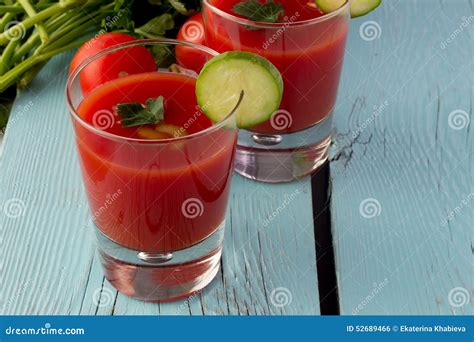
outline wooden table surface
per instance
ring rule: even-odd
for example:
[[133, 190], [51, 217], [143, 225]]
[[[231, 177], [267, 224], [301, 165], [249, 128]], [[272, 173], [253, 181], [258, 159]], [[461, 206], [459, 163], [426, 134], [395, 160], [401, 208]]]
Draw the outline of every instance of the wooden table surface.
[[474, 142], [472, 124], [474, 101], [474, 0], [389, 0], [374, 13], [353, 21], [336, 113], [334, 139], [330, 163], [310, 178], [283, 185], [259, 184], [234, 175], [226, 228], [226, 241], [221, 271], [214, 282], [201, 293], [183, 301], [163, 304], [142, 303], [119, 294], [104, 279], [94, 246], [94, 239], [64, 96], [64, 88], [71, 54], [64, 54], [51, 61], [29, 88], [18, 96], [6, 133], [0, 164], [0, 306], [2, 314], [92, 314], [107, 315], [178, 314], [183, 315], [338, 314], [473, 314]]

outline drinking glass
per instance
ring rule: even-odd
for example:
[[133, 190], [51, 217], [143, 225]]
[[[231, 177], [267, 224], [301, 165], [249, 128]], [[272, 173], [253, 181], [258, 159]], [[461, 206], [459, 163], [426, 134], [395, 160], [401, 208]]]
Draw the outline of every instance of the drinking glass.
[[[91, 121], [85, 119], [84, 101], [90, 96], [96, 96], [98, 101], [104, 100], [103, 96], [82, 93], [80, 82], [81, 75], [88, 66], [99, 58], [111, 54], [119, 56], [136, 47], [146, 47], [158, 59], [156, 71], [142, 77], [147, 83], [136, 84], [149, 92], [161, 85], [147, 80], [156, 78], [167, 80], [185, 76], [195, 79], [204, 62], [217, 54], [211, 49], [194, 44], [165, 39], [140, 40], [115, 46], [97, 54], [83, 63], [71, 74], [67, 84], [67, 99], [72, 119], [85, 188], [96, 233], [100, 258], [107, 280], [120, 291], [129, 296], [146, 301], [166, 301], [179, 299], [202, 289], [215, 277], [219, 268], [223, 241], [225, 221], [237, 136], [235, 113], [228, 113], [224, 120], [185, 136], [176, 136], [162, 140], [137, 139], [116, 135], [104, 130], [118, 118], [110, 111], [102, 109], [94, 113]], [[179, 114], [182, 119], [182, 128], [192, 130], [202, 113], [199, 108], [194, 107], [186, 112], [184, 108]], [[199, 55], [203, 61], [190, 67], [181, 62], [180, 57], [187, 53]], [[168, 90], [177, 94], [184, 90], [175, 83], [167, 83]], [[134, 87], [125, 87], [120, 90], [124, 103], [128, 96], [127, 90]], [[186, 108], [186, 103], [181, 102], [175, 105]]]
[[[282, 23], [261, 23], [241, 18], [222, 10], [216, 6], [216, 0], [202, 0], [205, 31], [207, 46], [221, 53], [232, 50], [239, 50], [257, 53], [271, 61], [281, 71], [284, 82], [284, 91], [281, 106], [272, 116], [270, 122], [239, 132], [235, 170], [243, 176], [256, 180], [273, 183], [290, 181], [310, 174], [327, 160], [329, 146], [331, 142], [332, 116], [336, 101], [350, 19], [349, 1], [332, 13], [308, 20], [298, 20], [302, 16], [297, 12], [290, 17], [285, 17]], [[302, 10], [309, 1], [295, 0], [301, 3]]]

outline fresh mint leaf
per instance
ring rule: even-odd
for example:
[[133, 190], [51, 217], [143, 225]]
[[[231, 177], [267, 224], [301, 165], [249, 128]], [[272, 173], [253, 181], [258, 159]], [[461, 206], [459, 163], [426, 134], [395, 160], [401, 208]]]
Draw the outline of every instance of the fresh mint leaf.
[[273, 23], [277, 22], [280, 16], [284, 9], [282, 5], [278, 3], [273, 2], [273, 0], [269, 0], [265, 3], [262, 3], [257, 0], [249, 0], [240, 2], [233, 6], [233, 10], [235, 13], [245, 17], [253, 21], [260, 22]]
[[125, 127], [132, 127], [144, 125], [151, 125], [156, 124], [163, 120], [164, 120], [164, 100], [163, 96], [159, 96], [159, 97], [155, 99], [151, 98], [147, 99], [145, 107], [140, 102], [123, 103], [117, 105], [117, 114], [122, 118], [120, 122]]

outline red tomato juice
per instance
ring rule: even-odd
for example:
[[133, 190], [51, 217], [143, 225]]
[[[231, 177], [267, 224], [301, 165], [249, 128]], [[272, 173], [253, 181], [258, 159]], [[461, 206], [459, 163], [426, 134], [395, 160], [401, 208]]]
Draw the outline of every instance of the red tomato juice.
[[[253, 128], [253, 131], [264, 133], [288, 133], [300, 131], [315, 125], [331, 114], [335, 104], [343, 61], [345, 44], [348, 32], [348, 19], [344, 16], [328, 16], [328, 20], [314, 21], [325, 15], [309, 0], [276, 0], [275, 2], [283, 5], [284, 11], [280, 21], [284, 24], [275, 26], [253, 27], [225, 17], [225, 15], [205, 6], [204, 11], [207, 46], [219, 52], [239, 50], [257, 53], [270, 60], [281, 71], [284, 82], [284, 93], [280, 109], [289, 112], [292, 121], [287, 127], [275, 129], [269, 122]], [[223, 12], [239, 17], [231, 8], [242, 0], [209, 0], [210, 3]]]
[[[80, 121], [75, 122], [77, 144], [89, 203], [97, 226], [107, 237], [118, 244], [137, 251], [162, 252], [176, 251], [192, 246], [212, 234], [224, 220], [229, 190], [233, 158], [236, 142], [236, 131], [221, 127], [210, 129], [213, 124], [200, 110], [196, 103], [194, 78], [181, 74], [162, 72], [154, 72], [127, 76], [107, 83], [95, 89], [83, 100], [78, 109], [79, 116], [87, 123], [108, 134], [101, 133]], [[137, 128], [124, 128], [115, 112], [117, 103], [139, 102], [144, 104], [146, 99], [164, 96], [165, 122], [179, 127], [189, 135], [179, 140], [162, 141], [139, 139]], [[191, 134], [209, 129], [197, 135]]]

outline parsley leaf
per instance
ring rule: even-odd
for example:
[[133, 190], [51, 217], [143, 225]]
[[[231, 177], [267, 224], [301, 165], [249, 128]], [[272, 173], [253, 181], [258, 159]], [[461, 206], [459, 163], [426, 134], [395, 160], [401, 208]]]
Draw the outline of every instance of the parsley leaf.
[[233, 6], [233, 11], [237, 14], [241, 15], [253, 21], [260, 22], [273, 23], [277, 22], [280, 16], [284, 9], [282, 5], [278, 3], [274, 3], [273, 0], [269, 0], [265, 3], [262, 3], [257, 0], [249, 0], [240, 2]]
[[130, 127], [153, 124], [156, 124], [163, 120], [164, 120], [164, 100], [163, 96], [159, 96], [159, 97], [155, 99], [151, 98], [147, 99], [145, 107], [140, 102], [123, 103], [117, 105], [117, 114], [122, 118], [120, 122], [125, 127]]

